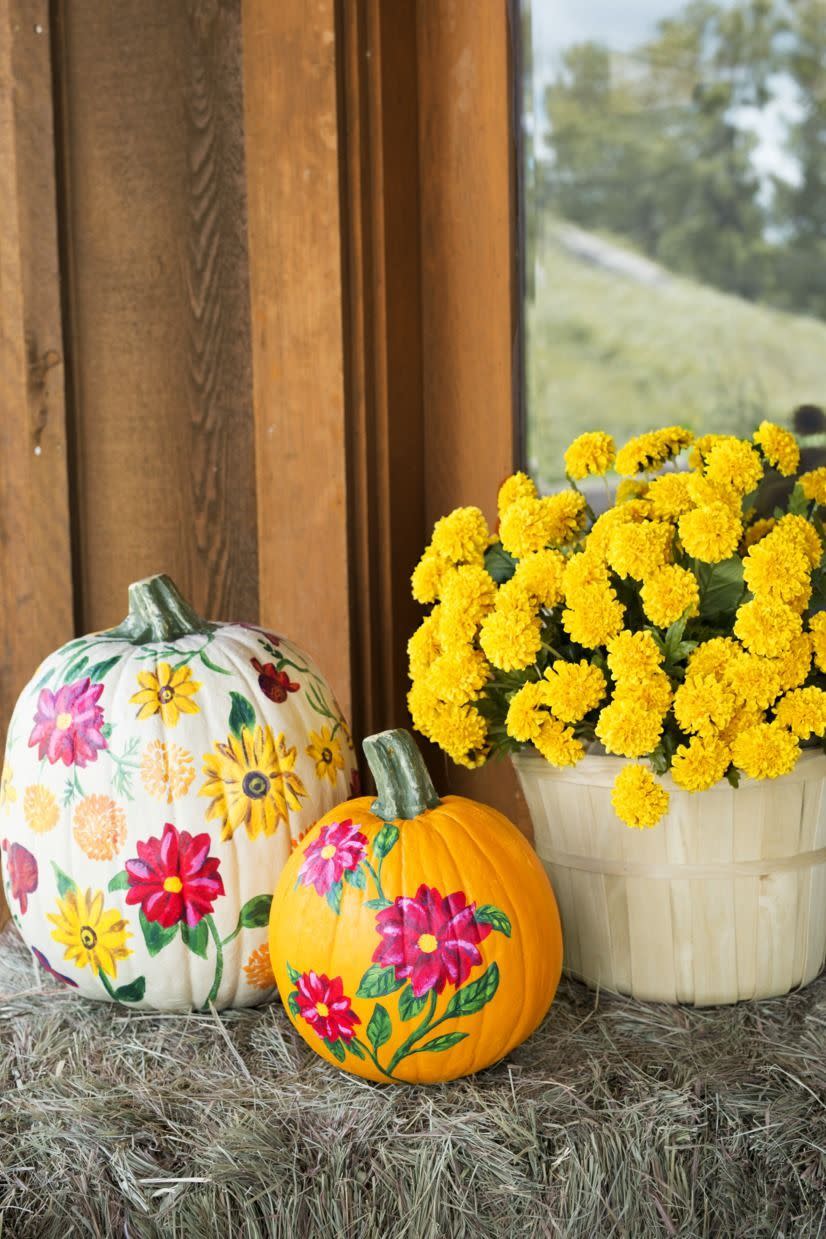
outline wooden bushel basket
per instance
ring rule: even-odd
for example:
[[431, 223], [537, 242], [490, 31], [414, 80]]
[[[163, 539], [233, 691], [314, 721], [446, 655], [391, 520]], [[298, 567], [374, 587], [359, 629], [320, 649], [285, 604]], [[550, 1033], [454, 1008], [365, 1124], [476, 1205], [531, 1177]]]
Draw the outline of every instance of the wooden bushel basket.
[[611, 786], [625, 759], [588, 754], [576, 767], [557, 770], [536, 754], [526, 752], [513, 758], [533, 820], [536, 849], [547, 870], [559, 904], [563, 928], [566, 971], [590, 985], [651, 1000], [709, 1005], [782, 995], [815, 979], [826, 959], [826, 754], [804, 753], [791, 775], [759, 782], [744, 778], [736, 791], [726, 781], [705, 792], [691, 794], [676, 787], [669, 776], [661, 781], [670, 794], [669, 814], [653, 830], [631, 830], [617, 819], [610, 801]]

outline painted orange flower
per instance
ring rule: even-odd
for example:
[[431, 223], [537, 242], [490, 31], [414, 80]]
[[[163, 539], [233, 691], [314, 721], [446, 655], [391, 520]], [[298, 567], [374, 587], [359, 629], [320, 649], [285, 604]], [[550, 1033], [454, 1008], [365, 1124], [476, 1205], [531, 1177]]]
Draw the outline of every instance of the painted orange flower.
[[45, 833], [52, 830], [57, 824], [60, 816], [57, 801], [52, 792], [42, 784], [28, 786], [24, 792], [23, 807], [24, 817], [28, 827], [37, 833]]
[[253, 951], [244, 967], [248, 983], [255, 988], [266, 990], [274, 987], [276, 983], [272, 967], [268, 943], [260, 946]]
[[141, 778], [145, 789], [152, 796], [169, 804], [186, 794], [194, 778], [195, 772], [192, 753], [175, 743], [157, 740], [150, 743], [145, 747], [141, 763]]
[[85, 797], [78, 805], [73, 816], [75, 840], [88, 857], [93, 860], [111, 860], [124, 845], [127, 828], [124, 810], [112, 799], [106, 795], [94, 794]]

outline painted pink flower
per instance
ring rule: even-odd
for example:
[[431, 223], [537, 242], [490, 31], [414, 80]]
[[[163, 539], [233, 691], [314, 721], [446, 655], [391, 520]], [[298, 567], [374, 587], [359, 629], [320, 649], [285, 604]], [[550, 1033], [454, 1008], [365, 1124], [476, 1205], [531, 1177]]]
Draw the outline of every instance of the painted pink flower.
[[49, 763], [54, 764], [60, 760], [67, 766], [74, 764], [82, 768], [96, 759], [99, 751], [108, 747], [102, 732], [104, 711], [97, 703], [103, 691], [103, 683], [92, 684], [89, 676], [60, 687], [56, 693], [44, 687], [39, 694], [34, 721], [34, 728], [29, 739], [29, 747], [39, 746], [39, 758], [48, 757]]
[[125, 867], [130, 888], [125, 899], [128, 905], [140, 904], [147, 919], [168, 928], [183, 920], [190, 928], [213, 911], [214, 901], [225, 893], [223, 881], [218, 872], [220, 860], [208, 855], [212, 837], [206, 833], [193, 836], [167, 822], [161, 838], [154, 837], [137, 843], [138, 858], [127, 860]]
[[32, 853], [18, 843], [10, 843], [5, 838], [2, 842], [2, 848], [6, 855], [6, 866], [11, 896], [18, 901], [21, 914], [25, 914], [28, 908], [28, 896], [38, 888], [38, 869], [36, 859]]
[[50, 964], [46, 956], [37, 947], [30, 947], [41, 969], [46, 972], [58, 981], [71, 987], [77, 988], [77, 982], [73, 980], [69, 977], [55, 970]]
[[263, 664], [256, 658], [251, 660], [252, 665], [258, 676], [258, 683], [262, 692], [274, 703], [281, 704], [287, 699], [287, 694], [300, 690], [300, 684], [291, 680], [289, 674], [283, 670], [277, 670], [272, 662]]
[[356, 870], [364, 855], [367, 839], [349, 818], [343, 821], [323, 827], [316, 838], [307, 846], [299, 875], [300, 881], [306, 886], [313, 885], [319, 895], [325, 896], [334, 884], [340, 880], [345, 872]]
[[376, 916], [376, 926], [383, 939], [372, 956], [373, 963], [395, 967], [396, 980], [409, 979], [413, 993], [417, 998], [431, 989], [440, 994], [448, 981], [458, 987], [466, 980], [472, 968], [482, 962], [478, 945], [491, 931], [491, 924], [475, 920], [475, 903], [467, 904], [464, 892], [456, 892], [443, 898], [437, 890], [422, 883], [414, 897], [398, 896], [390, 907], [381, 910]]
[[296, 982], [297, 998], [300, 1014], [311, 1026], [321, 1039], [351, 1041], [355, 1034], [355, 1026], [362, 1021], [351, 1008], [351, 999], [343, 994], [343, 985], [341, 977], [330, 979], [325, 975], [311, 971], [301, 975]]

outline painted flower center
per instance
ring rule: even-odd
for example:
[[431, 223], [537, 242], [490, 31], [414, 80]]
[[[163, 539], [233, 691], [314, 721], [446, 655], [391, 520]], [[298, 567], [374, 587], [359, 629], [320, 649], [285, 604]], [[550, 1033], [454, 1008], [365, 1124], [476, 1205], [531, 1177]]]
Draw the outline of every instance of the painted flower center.
[[55, 725], [58, 730], [65, 731], [72, 725], [72, 715], [68, 712], [63, 712], [58, 714], [55, 721]]
[[333, 761], [333, 756], [331, 750], [325, 747], [321, 752], [321, 759], [325, 764], [329, 764]]
[[183, 884], [181, 878], [176, 875], [171, 875], [164, 880], [163, 887], [164, 891], [177, 894], [182, 890]]
[[336, 855], [336, 847], [332, 844], [326, 844], [321, 850], [320, 855], [325, 860], [330, 860]]
[[167, 704], [173, 700], [174, 694], [173, 687], [167, 686], [161, 688], [158, 693], [158, 697], [161, 704]]
[[328, 1017], [329, 1013], [329, 1009], [328, 1005], [323, 1002], [316, 1003], [316, 1010], [319, 1016], [323, 1018]]
[[433, 953], [438, 948], [438, 941], [435, 935], [429, 933], [425, 933], [419, 937], [417, 944], [420, 951], [427, 954]]
[[263, 773], [259, 771], [251, 771], [244, 776], [243, 785], [243, 790], [246, 796], [252, 799], [260, 799], [266, 796], [270, 788], [270, 779]]
[[95, 946], [97, 942], [97, 935], [93, 928], [87, 925], [83, 925], [80, 929], [80, 939], [82, 944], [86, 950], [92, 950]]

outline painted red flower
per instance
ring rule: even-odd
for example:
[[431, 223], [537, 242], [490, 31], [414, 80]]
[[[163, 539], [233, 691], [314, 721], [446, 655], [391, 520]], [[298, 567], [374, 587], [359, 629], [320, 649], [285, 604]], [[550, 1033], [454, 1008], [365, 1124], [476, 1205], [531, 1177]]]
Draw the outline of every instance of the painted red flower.
[[351, 1041], [355, 1034], [355, 1026], [362, 1021], [351, 1008], [351, 999], [343, 994], [343, 983], [341, 977], [330, 979], [325, 975], [311, 971], [300, 975], [296, 983], [297, 999], [301, 1016], [309, 1023], [321, 1039]]
[[77, 982], [73, 980], [69, 977], [55, 970], [50, 964], [46, 956], [37, 947], [30, 947], [41, 969], [46, 972], [58, 981], [71, 987], [77, 988]]
[[147, 919], [168, 928], [183, 920], [190, 928], [213, 911], [214, 901], [225, 893], [223, 881], [218, 872], [220, 860], [208, 855], [212, 837], [206, 833], [193, 836], [186, 831], [179, 831], [170, 822], [166, 824], [161, 838], [154, 837], [137, 843], [138, 858], [127, 860], [125, 867], [130, 888], [125, 899], [128, 905], [140, 904]]
[[414, 897], [398, 896], [390, 907], [381, 910], [376, 916], [376, 926], [383, 939], [372, 956], [373, 963], [394, 967], [397, 981], [409, 978], [413, 994], [418, 997], [431, 989], [441, 994], [447, 981], [458, 987], [466, 980], [472, 968], [482, 961], [477, 945], [491, 933], [491, 925], [475, 919], [475, 903], [467, 904], [464, 892], [456, 892], [443, 898], [437, 890], [422, 883]]
[[28, 896], [38, 888], [38, 869], [36, 859], [32, 853], [18, 843], [10, 843], [5, 838], [2, 842], [2, 848], [6, 854], [6, 866], [12, 898], [18, 900], [21, 914], [25, 914], [28, 907]]
[[306, 886], [313, 885], [319, 895], [325, 896], [334, 884], [340, 880], [345, 872], [355, 870], [364, 857], [367, 838], [349, 818], [343, 821], [323, 827], [316, 838], [307, 846], [299, 875], [300, 881]]
[[46, 756], [52, 765], [61, 759], [66, 766], [74, 764], [82, 768], [96, 759], [99, 751], [108, 747], [102, 731], [104, 711], [97, 703], [103, 691], [103, 683], [92, 684], [89, 676], [60, 687], [56, 693], [44, 687], [39, 694], [34, 720], [34, 728], [29, 739], [29, 747], [39, 746], [38, 756], [42, 759]]
[[263, 664], [256, 658], [251, 660], [254, 669], [258, 675], [258, 683], [261, 690], [271, 701], [281, 705], [286, 699], [288, 694], [300, 690], [300, 683], [292, 682], [288, 673], [283, 670], [277, 670], [272, 662]]

